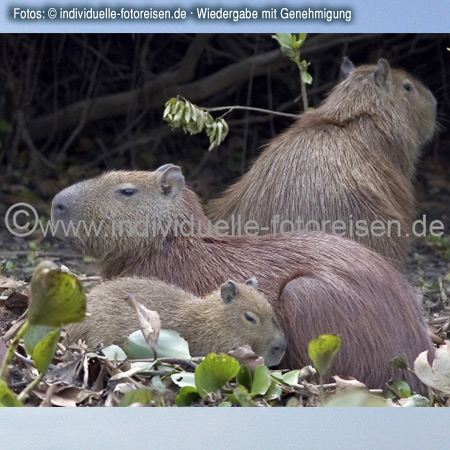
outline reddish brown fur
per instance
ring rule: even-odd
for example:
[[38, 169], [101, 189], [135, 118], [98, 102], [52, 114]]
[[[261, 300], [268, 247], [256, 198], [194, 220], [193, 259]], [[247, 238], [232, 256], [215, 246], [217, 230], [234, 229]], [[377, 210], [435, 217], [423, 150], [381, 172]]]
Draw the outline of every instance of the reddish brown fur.
[[[399, 267], [403, 265], [409, 245], [406, 233], [411, 234], [411, 225], [414, 218], [415, 206], [412, 182], [420, 148], [432, 137], [435, 127], [436, 103], [430, 91], [405, 71], [388, 69], [387, 82], [376, 84], [374, 76], [379, 67], [370, 65], [356, 68], [347, 78], [337, 85], [323, 104], [315, 110], [302, 114], [290, 128], [273, 140], [253, 164], [249, 171], [217, 200], [213, 201], [209, 213], [213, 221], [223, 219], [231, 223], [231, 217], [240, 215], [243, 221], [256, 220], [260, 226], [273, 230], [271, 219], [279, 213], [280, 220], [331, 221], [344, 220], [349, 230], [350, 221], [365, 220], [367, 224], [379, 219], [385, 224], [390, 220], [399, 220], [403, 236], [397, 236], [398, 228], [394, 224], [392, 237], [386, 236], [346, 234], [383, 255]], [[405, 90], [406, 85], [414, 87], [410, 92]]]
[[[310, 363], [307, 353], [308, 341], [322, 333], [338, 333], [345, 337], [339, 357], [331, 370], [332, 374], [355, 376], [372, 387], [382, 387], [393, 373], [388, 361], [398, 356], [405, 356], [411, 364], [422, 350], [432, 350], [423, 315], [415, 294], [402, 275], [379, 255], [353, 241], [331, 235], [287, 238], [269, 236], [247, 237], [202, 237], [197, 233], [191, 237], [174, 237], [173, 228], [166, 239], [161, 233], [148, 237], [89, 237], [85, 235], [70, 239], [75, 248], [98, 258], [103, 276], [111, 278], [126, 275], [151, 276], [179, 286], [196, 295], [203, 296], [228, 279], [244, 280], [256, 273], [261, 289], [273, 306], [288, 339], [288, 345], [282, 367], [298, 368]], [[172, 190], [169, 198], [163, 193], [168, 171], [172, 178], [177, 178], [177, 167], [172, 167], [163, 172], [109, 172], [100, 177], [71, 186], [57, 195], [53, 201], [52, 220], [73, 221], [85, 220], [98, 222], [102, 217], [117, 220], [132, 216], [135, 221], [150, 217], [166, 223], [191, 217], [200, 222], [203, 231], [207, 230], [208, 221], [195, 194], [185, 187], [179, 194]], [[123, 185], [132, 186], [138, 191], [129, 198], [116, 193]], [[407, 373], [406, 378], [416, 389], [420, 389], [420, 383]]]

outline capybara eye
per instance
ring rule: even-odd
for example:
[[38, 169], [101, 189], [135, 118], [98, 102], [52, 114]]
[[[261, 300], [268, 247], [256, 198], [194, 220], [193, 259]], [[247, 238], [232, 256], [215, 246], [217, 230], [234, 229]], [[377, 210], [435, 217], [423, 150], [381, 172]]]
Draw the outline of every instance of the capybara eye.
[[256, 318], [249, 313], [245, 313], [244, 315], [246, 320], [254, 324], [258, 323], [257, 322]]
[[123, 195], [127, 197], [130, 197], [137, 193], [138, 191], [137, 189], [133, 188], [126, 188], [124, 189], [120, 189], [119, 192], [122, 196]]
[[413, 90], [413, 86], [412, 84], [407, 82], [403, 84], [403, 90], [404, 88], [407, 92], [411, 92]]

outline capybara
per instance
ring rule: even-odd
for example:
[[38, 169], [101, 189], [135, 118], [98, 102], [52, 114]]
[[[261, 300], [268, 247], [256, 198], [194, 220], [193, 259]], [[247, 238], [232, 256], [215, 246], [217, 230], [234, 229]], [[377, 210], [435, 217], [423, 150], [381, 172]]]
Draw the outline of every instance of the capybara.
[[[112, 171], [95, 178], [72, 185], [55, 196], [52, 206], [52, 224], [58, 231], [58, 235], [72, 243], [73, 247], [98, 259], [102, 275], [108, 278], [127, 276], [155, 277], [202, 297], [229, 279], [243, 281], [256, 274], [261, 290], [273, 307], [287, 339], [287, 349], [280, 366], [287, 368], [298, 368], [310, 363], [307, 350], [309, 341], [324, 333], [336, 333], [342, 336], [343, 344], [331, 370], [331, 374], [354, 376], [372, 387], [381, 387], [394, 373], [388, 361], [398, 356], [405, 356], [411, 365], [422, 350], [433, 352], [421, 308], [414, 292], [402, 275], [384, 258], [355, 241], [332, 235], [306, 236], [224, 236], [224, 229], [217, 230], [206, 217], [197, 196], [185, 186], [184, 178], [179, 167], [168, 164], [153, 172], [137, 171]], [[404, 377], [417, 389], [422, 385], [407, 372]]]
[[130, 334], [140, 328], [136, 312], [124, 300], [129, 294], [146, 307], [159, 313], [162, 328], [177, 330], [189, 343], [190, 353], [194, 356], [203, 356], [210, 352], [227, 352], [238, 346], [248, 344], [254, 352], [263, 357], [267, 366], [273, 366], [279, 363], [285, 352], [286, 342], [284, 335], [270, 305], [263, 295], [257, 291], [257, 282], [255, 278], [247, 280], [245, 284], [228, 281], [220, 289], [201, 299], [179, 288], [156, 279], [132, 277], [124, 277], [105, 282], [93, 288], [88, 294], [87, 308], [90, 315], [83, 322], [70, 325], [67, 331], [70, 343], [82, 338], [91, 348], [101, 343], [105, 345], [117, 344], [122, 345]]
[[255, 161], [249, 170], [219, 198], [212, 202], [208, 214], [213, 221], [224, 220], [232, 222], [255, 220], [259, 226], [260, 233], [287, 232], [304, 228], [329, 232], [352, 238], [381, 254], [399, 268], [403, 267], [412, 233], [411, 227], [415, 216], [415, 204], [413, 184], [416, 163], [422, 146], [433, 136], [436, 124], [436, 101], [431, 92], [409, 74], [401, 70], [391, 69], [387, 61], [381, 58], [376, 65], [364, 65], [357, 68], [346, 58], [342, 67], [344, 78], [333, 90], [321, 106], [300, 116], [291, 127], [274, 139]]

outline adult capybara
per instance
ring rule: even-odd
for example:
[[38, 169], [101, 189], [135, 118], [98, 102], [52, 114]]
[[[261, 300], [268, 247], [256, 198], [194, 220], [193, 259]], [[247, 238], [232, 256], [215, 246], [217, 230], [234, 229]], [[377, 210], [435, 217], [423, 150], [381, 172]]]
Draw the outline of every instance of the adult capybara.
[[[103, 275], [108, 278], [123, 276], [141, 276], [156, 277], [202, 297], [229, 279], [240, 281], [256, 275], [262, 292], [272, 305], [287, 339], [287, 349], [281, 365], [286, 368], [298, 368], [310, 363], [307, 350], [308, 342], [323, 333], [336, 333], [342, 336], [343, 344], [331, 370], [332, 374], [355, 376], [372, 387], [380, 387], [395, 373], [388, 362], [398, 356], [405, 356], [411, 364], [422, 350], [433, 352], [420, 306], [412, 289], [401, 274], [382, 257], [357, 242], [333, 235], [280, 237], [270, 236], [241, 237], [221, 236], [225, 230], [215, 230], [205, 215], [196, 195], [186, 187], [179, 167], [168, 164], [153, 172], [111, 171], [97, 178], [78, 183], [62, 191], [54, 198], [52, 206], [52, 225], [58, 229], [58, 235], [82, 252], [97, 257]], [[405, 377], [417, 390], [422, 385], [411, 375], [405, 372]]]
[[436, 102], [430, 91], [406, 72], [390, 68], [386, 60], [380, 59], [377, 65], [365, 65], [355, 68], [347, 58], [341, 68], [345, 78], [333, 90], [321, 106], [300, 116], [290, 128], [273, 140], [255, 161], [248, 172], [218, 199], [212, 202], [209, 215], [213, 221], [224, 220], [230, 223], [238, 217], [243, 222], [254, 220], [259, 224], [261, 234], [277, 231], [290, 231], [291, 224], [282, 222], [288, 220], [295, 223], [295, 229], [302, 228], [318, 229], [354, 239], [386, 257], [397, 267], [402, 268], [407, 254], [415, 212], [414, 192], [412, 183], [421, 147], [432, 138], [436, 124]]
[[267, 365], [272, 366], [279, 363], [285, 352], [286, 340], [270, 305], [263, 295], [257, 291], [257, 282], [255, 278], [249, 279], [244, 284], [227, 281], [220, 289], [201, 299], [179, 288], [156, 279], [132, 277], [123, 277], [103, 283], [93, 288], [88, 294], [87, 310], [90, 315], [83, 322], [70, 325], [67, 330], [69, 342], [84, 340], [91, 348], [101, 343], [105, 345], [117, 344], [122, 345], [130, 334], [140, 328], [136, 312], [123, 300], [130, 294], [148, 309], [158, 311], [161, 322], [161, 327], [178, 331], [189, 343], [190, 353], [194, 356], [203, 356], [210, 352], [220, 353], [229, 351], [238, 346], [248, 344], [258, 355], [263, 356]]

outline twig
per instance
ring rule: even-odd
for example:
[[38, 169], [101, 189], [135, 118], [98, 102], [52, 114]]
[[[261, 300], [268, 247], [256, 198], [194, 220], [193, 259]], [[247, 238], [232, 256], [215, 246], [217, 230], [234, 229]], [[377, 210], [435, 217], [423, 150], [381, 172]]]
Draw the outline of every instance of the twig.
[[268, 114], [284, 117], [293, 118], [298, 118], [299, 116], [295, 114], [272, 111], [267, 109], [254, 107], [242, 106], [237, 105], [235, 106], [213, 107], [209, 108], [206, 107], [202, 108], [210, 112], [218, 111], [222, 111], [224, 110], [228, 112], [224, 116], [229, 113], [235, 110], [244, 110], [263, 113]]

